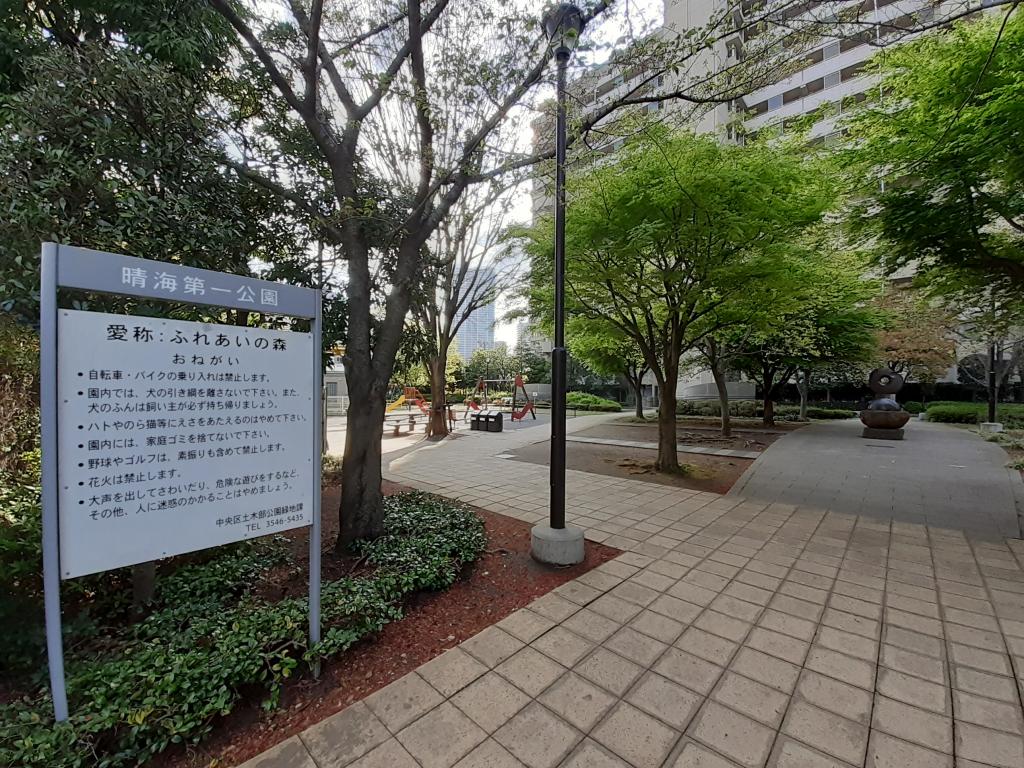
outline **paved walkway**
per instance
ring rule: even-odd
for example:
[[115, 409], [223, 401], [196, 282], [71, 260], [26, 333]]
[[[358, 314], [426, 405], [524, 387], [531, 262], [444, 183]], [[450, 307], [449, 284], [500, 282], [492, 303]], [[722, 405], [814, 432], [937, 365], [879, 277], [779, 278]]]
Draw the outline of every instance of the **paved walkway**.
[[862, 439], [860, 420], [815, 423], [790, 433], [772, 444], [730, 491], [730, 496], [826, 509], [837, 512], [971, 530], [978, 535], [1019, 536], [1018, 512], [1024, 516], [1024, 491], [1019, 472], [1006, 469], [1007, 457], [1002, 449], [965, 430], [928, 422], [912, 421], [906, 427], [904, 441]]
[[[246, 768], [556, 768], [801, 768], [867, 766], [874, 768], [1024, 768], [1024, 716], [1020, 700], [1024, 674], [1024, 542], [886, 518], [881, 513], [849, 514], [820, 507], [693, 492], [638, 481], [569, 472], [571, 522], [585, 525], [588, 536], [628, 550], [623, 555], [550, 593], [364, 700], [301, 733], [247, 764]], [[476, 434], [424, 448], [390, 462], [389, 478], [438, 490], [529, 521], [544, 518], [547, 472], [494, 456], [541, 437], [542, 427], [513, 434]], [[592, 427], [597, 417], [587, 417], [569, 429]]]

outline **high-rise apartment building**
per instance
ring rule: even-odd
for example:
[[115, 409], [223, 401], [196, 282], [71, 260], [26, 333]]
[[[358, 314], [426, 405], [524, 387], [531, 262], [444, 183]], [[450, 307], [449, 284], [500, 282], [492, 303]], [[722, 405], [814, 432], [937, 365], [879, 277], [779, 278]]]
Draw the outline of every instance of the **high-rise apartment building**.
[[[963, 0], [808, 0], [786, 5], [777, 16], [795, 28], [821, 30], [842, 29], [842, 36], [802, 37], [777, 78], [760, 78], [761, 86], [731, 101], [699, 109], [681, 100], [646, 104], [646, 110], [660, 113], [667, 122], [702, 133], [713, 133], [724, 141], [740, 141], [767, 128], [783, 130], [794, 121], [816, 115], [809, 132], [811, 142], [838, 140], [838, 119], [879, 85], [869, 60], [880, 47], [906, 40], [910, 30], [963, 6]], [[766, 14], [766, 3], [750, 0], [665, 0], [662, 27], [653, 34], [663, 38], [686, 35], [689, 30], [700, 30], [731, 13], [730, 24], [734, 29], [692, 59], [683, 71], [654, 78], [645, 88], [649, 91], [671, 92], [680, 89], [680, 83], [711, 79], [759, 53], [767, 35], [778, 31], [779, 24], [751, 23]], [[570, 85], [575, 100], [584, 113], [623, 96], [649, 75], [640, 67], [610, 63], [592, 69]], [[711, 375], [698, 372], [680, 378], [676, 396], [697, 399], [717, 397]], [[551, 210], [551, 173], [540, 172], [533, 181], [533, 215]], [[610, 130], [589, 145], [599, 153], [613, 152], [625, 142]], [[538, 146], [551, 140], [551, 121], [542, 117], [533, 124]], [[746, 382], [730, 382], [733, 397], [753, 397], [753, 385]]]
[[[478, 349], [493, 349], [495, 345], [496, 306], [493, 300], [492, 302], [478, 308], [469, 315], [462, 324], [456, 335], [456, 342], [459, 353], [463, 360], [468, 361], [474, 351]], [[473, 276], [468, 276], [466, 282], [471, 285], [474, 281]], [[482, 275], [481, 280], [490, 281], [490, 275]]]

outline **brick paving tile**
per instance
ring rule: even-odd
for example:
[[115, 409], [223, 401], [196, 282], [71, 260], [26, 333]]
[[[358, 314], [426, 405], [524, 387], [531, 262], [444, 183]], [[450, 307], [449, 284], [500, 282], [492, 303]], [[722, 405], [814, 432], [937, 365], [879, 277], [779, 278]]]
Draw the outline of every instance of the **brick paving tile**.
[[573, 748], [582, 736], [577, 730], [535, 701], [511, 719], [494, 734], [494, 738], [514, 756], [530, 768], [554, 768]]
[[841, 762], [835, 759], [796, 741], [785, 737], [779, 737], [776, 742], [772, 757], [768, 761], [769, 768], [849, 768], [849, 764]]
[[450, 701], [488, 733], [493, 732], [530, 702], [530, 697], [495, 672], [489, 672], [454, 696]]
[[621, 697], [643, 671], [642, 667], [604, 648], [599, 648], [575, 667], [574, 671], [617, 696]]
[[677, 757], [675, 761], [671, 763], [671, 768], [738, 768], [738, 764], [724, 758], [693, 742], [687, 742]]
[[482, 743], [456, 764], [455, 768], [522, 768], [523, 764], [491, 738]]
[[666, 678], [650, 671], [633, 687], [625, 699], [638, 708], [656, 717], [673, 728], [681, 731], [685, 729], [702, 701], [701, 697]]
[[775, 737], [775, 731], [743, 715], [737, 713], [712, 701], [708, 701], [690, 726], [689, 734], [709, 747], [742, 765], [754, 768], [764, 765]]
[[301, 734], [301, 739], [317, 766], [327, 766], [341, 768], [349, 764], [390, 738], [388, 730], [365, 704], [360, 702], [310, 727]]
[[939, 752], [952, 753], [953, 738], [952, 719], [930, 712], [881, 696], [876, 696], [872, 716], [872, 727], [907, 741], [913, 742]]
[[872, 707], [872, 694], [862, 689], [809, 670], [804, 670], [796, 687], [796, 694], [805, 700], [816, 706], [865, 725], [869, 724]]
[[867, 744], [868, 728], [860, 724], [798, 700], [788, 710], [782, 728], [782, 732], [839, 759], [855, 765], [862, 765]]
[[364, 701], [369, 708], [392, 733], [396, 733], [428, 711], [432, 709], [443, 701], [443, 697], [421, 677], [414, 672], [403, 677], [368, 697]]
[[633, 768], [626, 763], [591, 739], [585, 739], [567, 760], [563, 762], [561, 768]]
[[679, 732], [626, 702], [621, 702], [590, 732], [590, 737], [637, 768], [658, 768], [662, 763], [679, 737]]
[[396, 739], [392, 738], [351, 764], [351, 768], [418, 768], [418, 763], [401, 745]]
[[789, 697], [773, 688], [732, 672], [727, 672], [723, 677], [712, 694], [711, 698], [766, 725], [777, 728], [788, 705]]
[[485, 739], [487, 734], [451, 702], [444, 702], [399, 733], [397, 737], [403, 747], [425, 768], [450, 768]]
[[543, 693], [539, 699], [545, 706], [583, 732], [587, 732], [598, 722], [617, 700], [613, 695], [575, 673], [569, 672], [564, 675]]

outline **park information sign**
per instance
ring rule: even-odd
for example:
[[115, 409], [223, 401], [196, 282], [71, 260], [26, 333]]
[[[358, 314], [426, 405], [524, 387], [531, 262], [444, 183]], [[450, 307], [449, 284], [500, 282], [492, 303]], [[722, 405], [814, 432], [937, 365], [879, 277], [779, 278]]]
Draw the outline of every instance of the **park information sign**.
[[[51, 684], [56, 720], [67, 719], [60, 623], [59, 580], [94, 573], [310, 525], [310, 640], [319, 641], [320, 556], [321, 382], [320, 292], [246, 277], [48, 243], [43, 246], [41, 277], [41, 364], [44, 582]], [[59, 287], [310, 320], [309, 333], [57, 308]]]
[[310, 334], [68, 310], [58, 311], [58, 393], [59, 517], [61, 577], [68, 578], [162, 558], [311, 524], [313, 501], [313, 342]]

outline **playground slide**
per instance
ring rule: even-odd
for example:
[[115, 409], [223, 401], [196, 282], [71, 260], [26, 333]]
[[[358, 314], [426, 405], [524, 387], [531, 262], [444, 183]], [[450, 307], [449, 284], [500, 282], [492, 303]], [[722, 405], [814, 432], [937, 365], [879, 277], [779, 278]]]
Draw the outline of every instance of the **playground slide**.
[[395, 401], [387, 405], [386, 409], [386, 413], [389, 413], [396, 409], [404, 403], [406, 399], [404, 394], [398, 397]]

